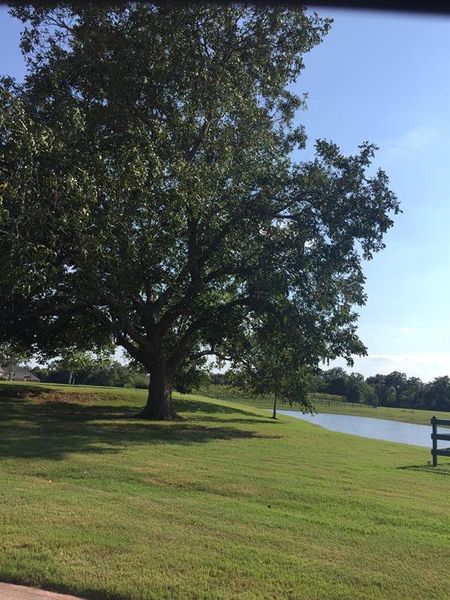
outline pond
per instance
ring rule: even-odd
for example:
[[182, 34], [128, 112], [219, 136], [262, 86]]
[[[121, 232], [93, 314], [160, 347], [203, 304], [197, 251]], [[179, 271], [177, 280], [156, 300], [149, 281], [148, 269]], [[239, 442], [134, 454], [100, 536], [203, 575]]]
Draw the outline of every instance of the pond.
[[[292, 410], [280, 410], [279, 413], [311, 422], [330, 430], [340, 432], [376, 439], [430, 448], [431, 450], [431, 425], [420, 425], [375, 418], [323, 413], [311, 415]], [[445, 447], [449, 445], [449, 442], [438, 441], [439, 447]]]

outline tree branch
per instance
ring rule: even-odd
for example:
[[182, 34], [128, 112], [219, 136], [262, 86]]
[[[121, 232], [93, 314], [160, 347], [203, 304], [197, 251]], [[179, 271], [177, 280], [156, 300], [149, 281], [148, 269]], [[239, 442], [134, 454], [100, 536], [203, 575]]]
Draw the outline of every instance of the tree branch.
[[239, 298], [234, 300], [212, 308], [208, 311], [204, 311], [203, 314], [192, 322], [178, 341], [176, 349], [169, 358], [167, 363], [169, 368], [174, 372], [188, 353], [189, 344], [201, 328], [208, 323], [212, 316], [219, 317], [221, 312], [237, 306], [244, 306], [249, 304], [249, 298]]

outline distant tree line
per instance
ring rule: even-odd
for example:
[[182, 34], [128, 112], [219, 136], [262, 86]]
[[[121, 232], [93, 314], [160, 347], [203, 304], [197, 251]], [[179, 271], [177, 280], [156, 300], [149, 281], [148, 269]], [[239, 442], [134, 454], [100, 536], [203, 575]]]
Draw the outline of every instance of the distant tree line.
[[[450, 411], [450, 378], [446, 376], [438, 377], [426, 384], [417, 377], [409, 377], [404, 373], [396, 371], [386, 375], [379, 374], [366, 378], [362, 374], [356, 373], [347, 374], [343, 368], [333, 368], [328, 370], [322, 370], [309, 378], [307, 385], [309, 393], [324, 393], [340, 396], [349, 402], [365, 404], [376, 406], [397, 407], [446, 411]], [[211, 383], [227, 385], [240, 386], [239, 375], [230, 371], [223, 373], [211, 373]]]
[[335, 368], [321, 372], [311, 380], [310, 391], [339, 395], [343, 396], [350, 402], [361, 403], [380, 406], [450, 411], [450, 378], [446, 376], [438, 377], [426, 384], [417, 377], [409, 377], [404, 373], [396, 371], [386, 375], [379, 374], [366, 378], [358, 373], [347, 374], [342, 368]]
[[140, 388], [148, 388], [148, 376], [141, 370], [132, 365], [125, 365], [117, 361], [93, 360], [86, 364], [78, 366], [65, 364], [61, 359], [50, 363], [45, 367], [35, 367], [30, 370], [43, 382], [54, 383], [68, 383], [82, 385], [105, 386]]

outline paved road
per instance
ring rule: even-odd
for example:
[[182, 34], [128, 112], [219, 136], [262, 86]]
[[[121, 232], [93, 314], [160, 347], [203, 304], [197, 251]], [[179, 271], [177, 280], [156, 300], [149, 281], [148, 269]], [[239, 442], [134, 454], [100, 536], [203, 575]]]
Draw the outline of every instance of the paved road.
[[10, 584], [0, 583], [0, 599], [3, 600], [84, 600], [74, 596], [54, 593], [33, 588]]

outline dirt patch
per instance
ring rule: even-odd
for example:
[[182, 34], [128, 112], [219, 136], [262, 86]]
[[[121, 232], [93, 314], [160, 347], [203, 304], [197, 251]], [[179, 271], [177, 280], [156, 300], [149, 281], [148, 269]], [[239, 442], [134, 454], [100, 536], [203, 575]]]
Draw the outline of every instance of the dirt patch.
[[49, 391], [43, 392], [32, 397], [32, 402], [38, 404], [56, 403], [79, 404], [90, 404], [99, 402], [103, 404], [118, 398], [108, 394], [102, 394], [75, 392], [67, 392], [55, 390], [56, 391]]
[[45, 591], [40, 589], [33, 588], [12, 584], [0, 583], [0, 598], [3, 600], [83, 600], [77, 597]]

